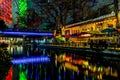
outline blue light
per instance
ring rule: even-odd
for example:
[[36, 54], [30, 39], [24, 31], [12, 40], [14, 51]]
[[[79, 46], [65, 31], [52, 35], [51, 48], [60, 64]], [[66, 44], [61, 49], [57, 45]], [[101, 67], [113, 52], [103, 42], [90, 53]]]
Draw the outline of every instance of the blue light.
[[13, 59], [10, 61], [14, 64], [25, 64], [32, 63], [45, 62], [50, 62], [50, 58], [46, 56], [42, 56], [38, 57], [31, 57], [23, 58]]
[[60, 76], [59, 74], [58, 79], [61, 80], [61, 75]]
[[34, 36], [52, 36], [54, 34], [51, 32], [52, 33], [48, 32], [49, 33], [43, 32], [11, 32], [5, 31], [7, 32], [0, 32], [1, 33], [5, 35], [21, 35]]

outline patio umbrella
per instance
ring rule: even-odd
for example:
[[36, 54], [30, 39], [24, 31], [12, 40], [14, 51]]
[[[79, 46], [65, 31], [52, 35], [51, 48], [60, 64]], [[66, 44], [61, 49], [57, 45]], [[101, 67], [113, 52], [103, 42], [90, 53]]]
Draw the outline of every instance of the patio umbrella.
[[102, 32], [104, 33], [109, 32], [115, 32], [119, 31], [115, 28], [107, 28], [101, 31]]

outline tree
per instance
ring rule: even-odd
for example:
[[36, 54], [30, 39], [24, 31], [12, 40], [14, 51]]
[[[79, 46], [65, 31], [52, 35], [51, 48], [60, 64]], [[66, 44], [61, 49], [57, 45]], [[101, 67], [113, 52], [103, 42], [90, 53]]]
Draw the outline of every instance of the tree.
[[18, 21], [17, 24], [19, 24], [19, 28], [22, 29], [28, 29], [33, 30], [33, 29], [37, 30], [39, 27], [41, 23], [41, 19], [40, 15], [36, 12], [35, 11], [34, 9], [27, 9], [26, 16], [22, 16], [18, 17]]
[[28, 28], [31, 29], [38, 29], [41, 23], [41, 19], [40, 14], [39, 16], [37, 12], [34, 12], [36, 11], [32, 9], [28, 9], [27, 12], [27, 17], [26, 22], [25, 22]]
[[51, 2], [47, 2], [43, 4], [42, 4], [37, 0], [32, 0], [36, 5], [42, 14], [44, 14], [46, 15], [42, 15], [42, 19], [43, 19], [50, 23], [55, 23], [55, 27], [56, 29], [60, 28], [61, 23], [63, 25], [65, 25], [69, 22], [71, 21], [67, 21], [71, 19], [73, 22], [73, 23], [77, 22], [81, 20], [80, 17], [82, 18], [88, 16], [89, 16], [88, 13], [89, 10], [90, 12], [91, 7], [95, 6], [88, 3], [92, 2], [90, 1], [95, 2], [95, 0], [56, 0], [58, 1], [54, 0], [49, 1]]
[[97, 2], [94, 0], [85, 0], [87, 1], [83, 0], [77, 0], [75, 3], [75, 8], [74, 6], [73, 11], [75, 9], [74, 17], [75, 16], [76, 16], [74, 20], [74, 18], [73, 16], [74, 22], [78, 22], [86, 20], [93, 18], [93, 16], [92, 16], [94, 13], [95, 11], [91, 8], [95, 7], [95, 6]]
[[12, 64], [10, 61], [10, 56], [9, 56], [7, 51], [0, 48], [0, 54], [1, 52], [0, 57], [0, 80], [4, 80], [2, 79], [5, 78], [6, 75], [7, 77], [8, 71], [10, 68], [10, 67]]
[[3, 31], [7, 29], [8, 28], [6, 24], [5, 25], [5, 21], [1, 19], [0, 22], [0, 30]]
[[96, 14], [97, 12], [97, 16], [101, 16], [104, 15], [109, 14], [113, 11], [111, 7], [110, 9], [110, 5], [113, 5], [111, 4], [107, 4], [109, 5], [105, 5], [97, 9]]

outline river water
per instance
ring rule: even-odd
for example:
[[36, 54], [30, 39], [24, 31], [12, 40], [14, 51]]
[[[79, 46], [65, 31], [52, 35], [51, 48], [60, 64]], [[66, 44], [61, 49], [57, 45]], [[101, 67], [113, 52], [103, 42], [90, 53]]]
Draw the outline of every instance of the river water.
[[120, 70], [120, 61], [114, 61], [105, 59], [101, 60], [96, 58], [93, 59], [93, 58], [78, 54], [80, 53], [78, 52], [71, 52], [59, 50], [41, 49], [43, 48], [26, 46], [25, 47], [21, 46], [9, 46], [8, 49], [8, 54], [9, 54], [13, 57], [11, 61], [13, 64], [10, 69], [8, 73], [8, 76], [6, 76], [6, 80], [119, 80]]

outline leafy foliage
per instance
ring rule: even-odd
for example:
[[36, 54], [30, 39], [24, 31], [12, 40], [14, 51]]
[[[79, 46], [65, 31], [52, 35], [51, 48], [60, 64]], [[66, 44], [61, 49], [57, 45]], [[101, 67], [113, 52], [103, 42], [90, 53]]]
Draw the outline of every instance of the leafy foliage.
[[17, 23], [19, 24], [19, 28], [22, 29], [38, 29], [41, 23], [41, 19], [40, 15], [37, 14], [37, 11], [36, 13], [34, 9], [28, 9], [26, 15], [27, 16], [22, 16], [18, 18], [18, 22]]
[[[54, 24], [54, 28], [58, 29], [62, 24], [63, 26], [69, 24], [78, 22], [83, 21], [90, 19], [95, 18], [97, 17], [111, 12], [111, 10], [108, 6], [110, 5], [108, 4], [114, 4], [112, 3], [108, 0], [106, 0], [106, 2], [100, 6], [99, 4], [100, 2], [100, 4], [103, 3], [98, 0], [56, 0], [58, 1], [54, 0], [48, 0], [50, 1], [46, 0], [41, 2], [41, 0], [31, 0], [34, 4], [34, 6], [38, 12], [42, 19], [41, 18], [41, 23], [44, 23], [45, 22]], [[107, 3], [108, 2], [110, 3]]]
[[12, 65], [10, 61], [10, 57], [7, 52], [7, 51], [0, 48], [0, 80], [2, 80], [6, 75], [7, 77], [8, 71], [9, 69], [11, 65]]
[[4, 31], [5, 30], [8, 28], [4, 21], [5, 20], [0, 20], [0, 30]]
[[69, 22], [73, 22], [71, 23], [77, 22], [89, 15], [90, 11], [92, 13], [91, 7], [95, 6], [94, 5], [95, 0], [94, 2], [94, 0], [60, 0], [58, 1], [54, 0], [50, 0], [50, 2], [47, 2], [43, 4], [41, 3], [37, 0], [31, 0], [36, 4], [36, 8], [37, 6], [42, 15], [42, 20], [44, 20], [43, 22], [45, 21], [51, 23], [55, 22], [53, 23], [55, 23], [55, 28], [60, 27], [61, 23], [63, 25], [65, 25]]
[[39, 14], [32, 9], [28, 9], [27, 12], [26, 24], [28, 27], [29, 28], [33, 28], [31, 29], [35, 28], [39, 28], [39, 27], [41, 23], [41, 19], [40, 15], [37, 15]]

